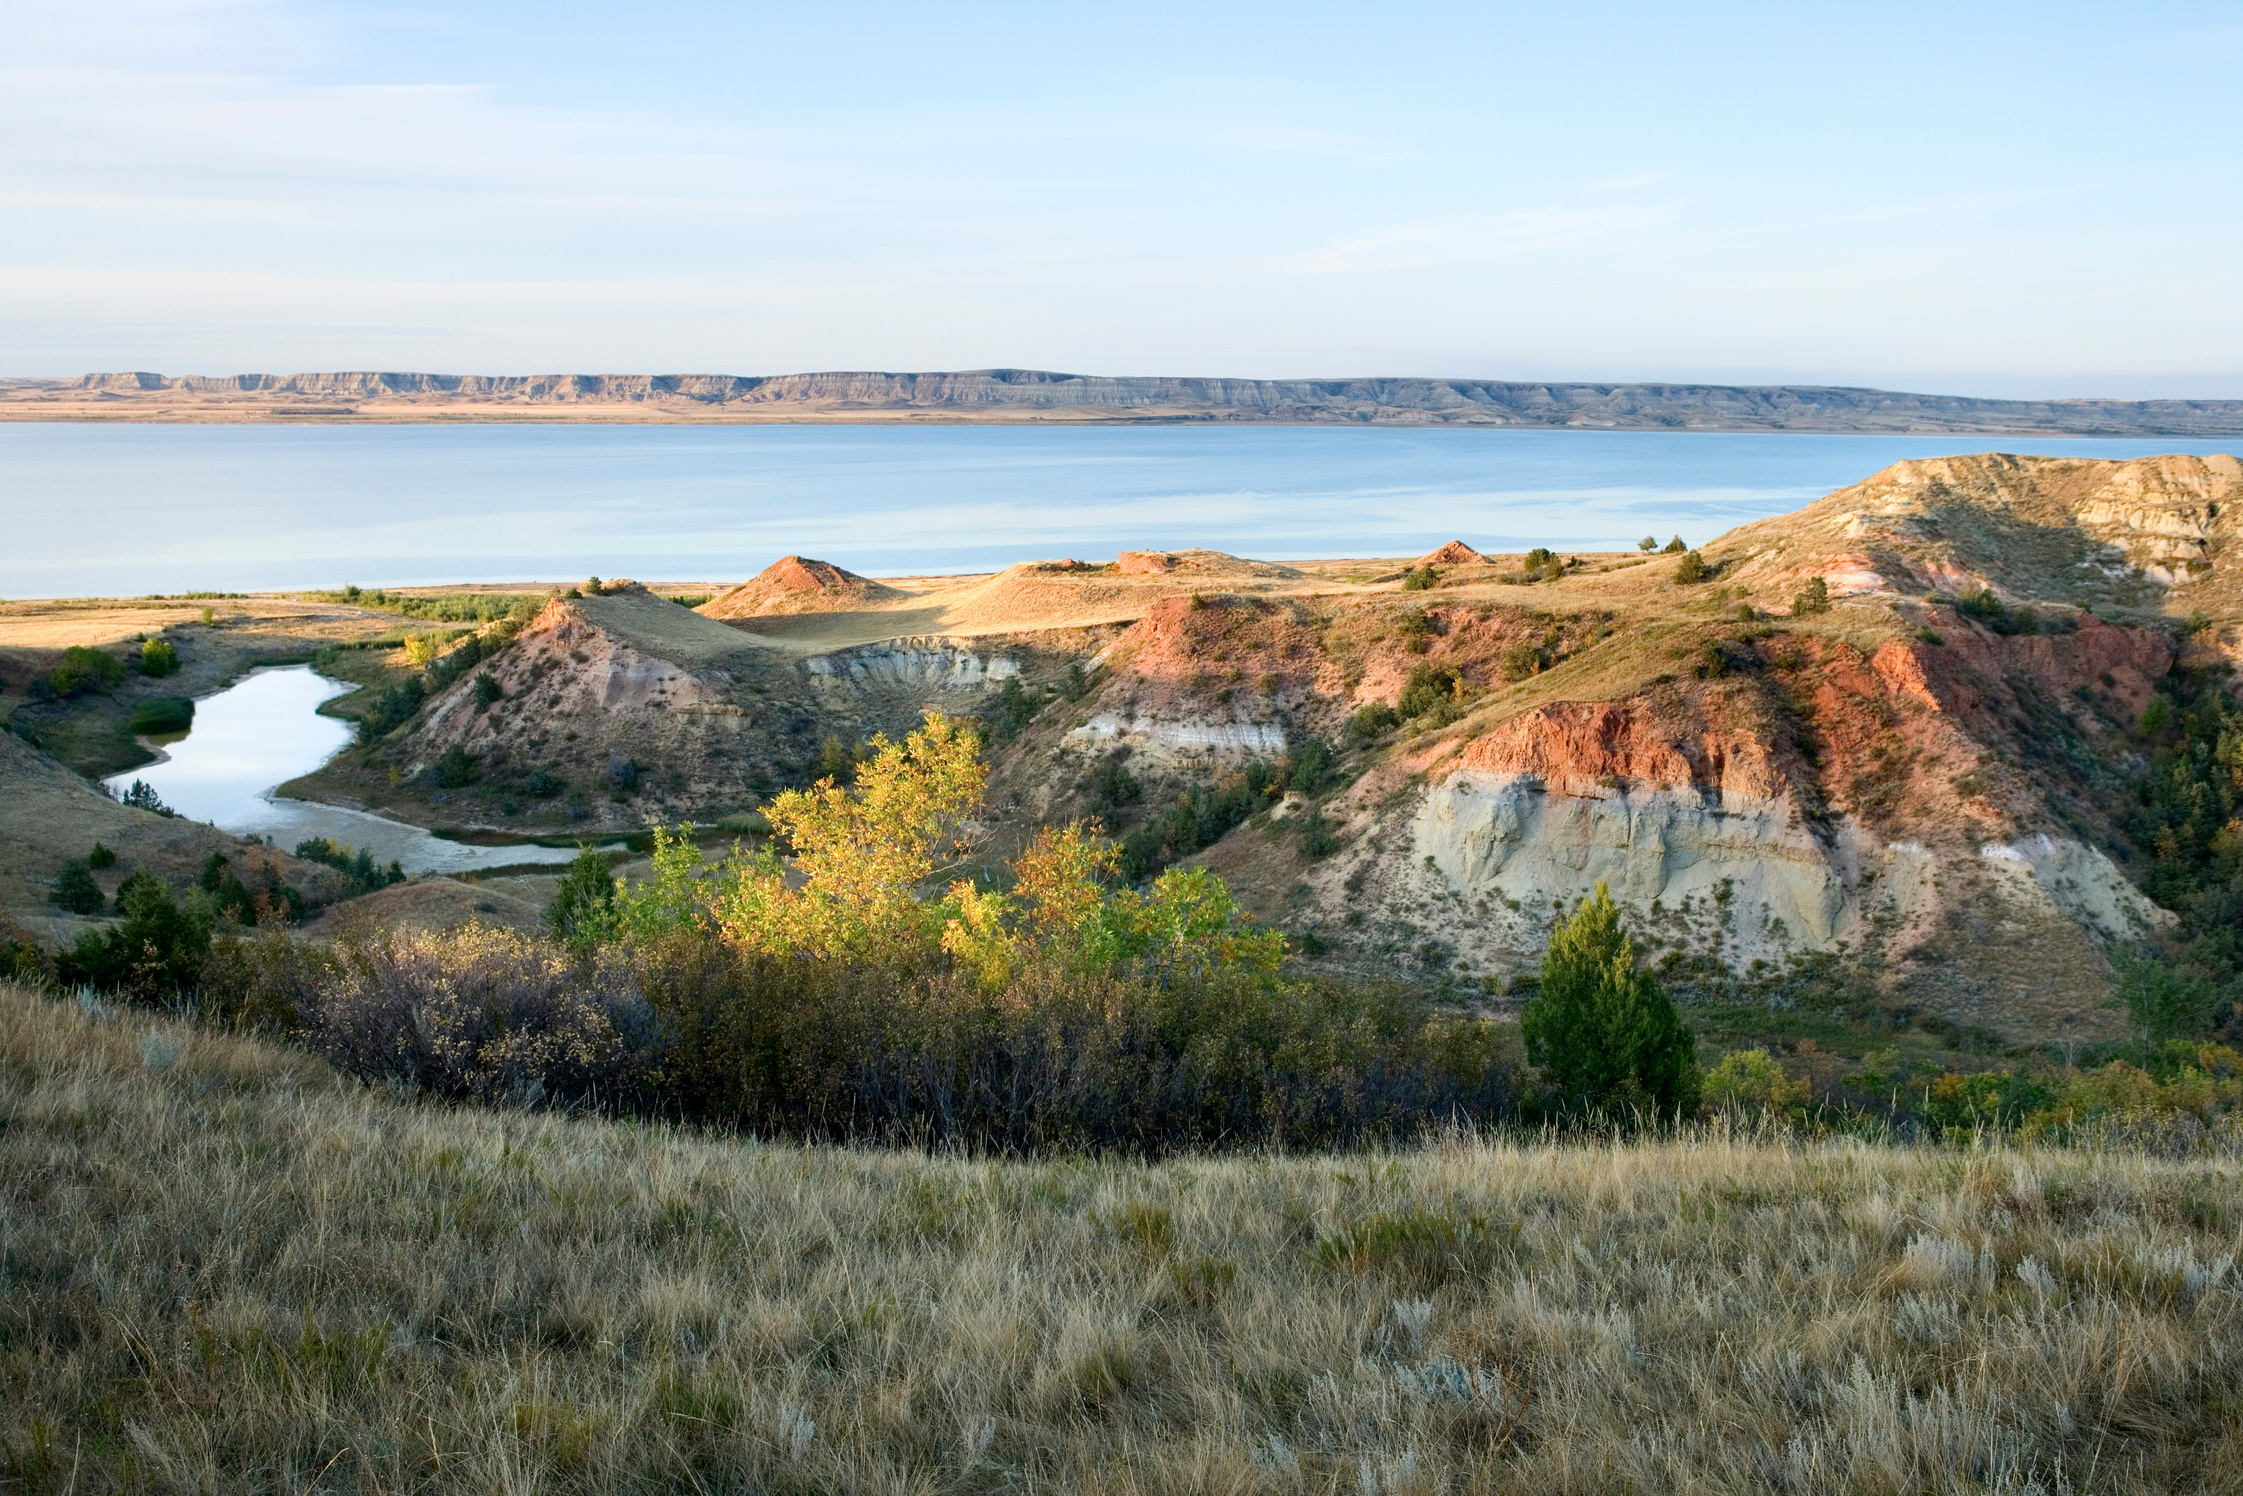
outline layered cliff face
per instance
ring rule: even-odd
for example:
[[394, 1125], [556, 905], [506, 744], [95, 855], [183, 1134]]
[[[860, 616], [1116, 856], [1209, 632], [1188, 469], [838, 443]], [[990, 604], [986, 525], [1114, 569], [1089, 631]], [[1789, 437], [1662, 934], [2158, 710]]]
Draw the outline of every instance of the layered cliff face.
[[[623, 581], [601, 596], [554, 599], [511, 643], [461, 676], [376, 747], [369, 763], [348, 754], [306, 786], [357, 801], [377, 797], [387, 812], [425, 821], [494, 829], [539, 829], [548, 822], [589, 829], [638, 829], [650, 820], [715, 819], [753, 807], [779, 789], [808, 782], [827, 736], [853, 744], [877, 732], [907, 732], [930, 706], [970, 715], [1020, 669], [1018, 650], [939, 639], [903, 640], [815, 653], [705, 617]], [[456, 748], [473, 766], [464, 773], [456, 759], [446, 783], [447, 754]]]
[[[1564, 383], [1406, 378], [1259, 380], [1179, 377], [1108, 377], [1021, 369], [921, 372], [837, 371], [770, 376], [712, 374], [491, 376], [362, 371], [213, 377], [128, 373], [0, 381], [0, 415], [71, 401], [90, 418], [209, 419], [225, 407], [411, 419], [414, 406], [504, 410], [539, 406], [560, 414], [621, 406], [640, 418], [786, 419], [790, 417], [877, 419], [922, 413], [954, 419], [1200, 419], [1225, 421], [1724, 431], [1923, 432], [2154, 436], [2243, 434], [2243, 401], [2003, 401], [1846, 388]], [[356, 410], [305, 410], [306, 403], [345, 402]]]

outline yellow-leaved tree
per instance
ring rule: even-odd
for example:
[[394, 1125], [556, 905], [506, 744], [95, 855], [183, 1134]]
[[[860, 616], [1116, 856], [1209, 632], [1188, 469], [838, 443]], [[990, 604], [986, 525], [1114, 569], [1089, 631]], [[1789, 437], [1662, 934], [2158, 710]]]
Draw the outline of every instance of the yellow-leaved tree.
[[932, 711], [922, 726], [897, 744], [881, 734], [871, 740], [851, 786], [826, 778], [807, 790], [790, 790], [774, 798], [765, 811], [776, 842], [790, 850], [793, 876], [772, 850], [730, 860], [710, 900], [710, 913], [725, 939], [752, 950], [879, 961], [910, 959], [940, 941], [944, 909], [919, 898], [916, 891], [963, 849], [966, 816], [979, 801], [986, 778], [976, 733]]
[[1170, 869], [1145, 890], [1114, 888], [1121, 856], [1095, 822], [1045, 830], [1013, 866], [1015, 885], [1008, 894], [958, 880], [939, 901], [922, 894], [965, 845], [963, 830], [987, 780], [975, 733], [932, 712], [901, 744], [875, 736], [849, 785], [830, 779], [777, 796], [766, 809], [773, 841], [757, 853], [738, 852], [712, 869], [690, 839], [691, 828], [655, 833], [654, 874], [632, 889], [618, 886], [612, 927], [627, 940], [644, 943], [693, 924], [711, 927], [728, 943], [757, 952], [910, 966], [943, 951], [990, 992], [1000, 991], [1025, 967], [1042, 963], [1075, 974], [1132, 974], [1160, 985], [1223, 973], [1273, 975], [1285, 957], [1283, 934], [1256, 928], [1219, 878], [1204, 869]]
[[966, 882], [953, 885], [943, 946], [989, 989], [1001, 988], [1024, 962], [1046, 959], [1074, 973], [1131, 971], [1163, 985], [1179, 977], [1203, 978], [1222, 971], [1274, 974], [1285, 957], [1283, 934], [1256, 928], [1220, 879], [1205, 869], [1170, 869], [1143, 892], [1128, 887], [1112, 892], [1104, 885], [1119, 872], [1120, 849], [1101, 839], [1096, 822], [1041, 831], [1034, 845], [1013, 866], [1017, 881], [1012, 896], [981, 891]]

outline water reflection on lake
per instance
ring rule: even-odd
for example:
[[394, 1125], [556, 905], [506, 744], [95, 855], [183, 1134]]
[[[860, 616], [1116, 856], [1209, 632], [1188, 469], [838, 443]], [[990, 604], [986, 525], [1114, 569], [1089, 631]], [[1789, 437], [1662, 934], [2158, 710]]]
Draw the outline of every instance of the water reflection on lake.
[[573, 858], [574, 850], [522, 845], [483, 848], [446, 841], [421, 828], [369, 813], [274, 796], [274, 787], [319, 768], [350, 742], [354, 731], [348, 723], [318, 714], [320, 704], [353, 688], [317, 675], [308, 665], [258, 669], [228, 689], [198, 701], [191, 729], [184, 737], [164, 739], [166, 759], [106, 780], [113, 794], [121, 791], [142, 779], [178, 814], [240, 835], [260, 834], [286, 850], [307, 838], [322, 837], [368, 849], [378, 864], [398, 860], [408, 872], [450, 872], [532, 862], [561, 863]]

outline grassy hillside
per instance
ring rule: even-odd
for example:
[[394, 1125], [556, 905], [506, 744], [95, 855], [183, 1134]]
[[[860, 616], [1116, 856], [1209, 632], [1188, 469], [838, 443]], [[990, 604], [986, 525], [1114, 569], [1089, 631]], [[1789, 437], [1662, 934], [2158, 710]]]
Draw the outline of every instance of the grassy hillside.
[[2233, 1161], [1748, 1142], [1714, 1135], [1606, 1147], [1464, 1140], [1407, 1155], [1014, 1164], [695, 1137], [647, 1127], [440, 1108], [351, 1087], [294, 1053], [0, 988], [0, 1490], [1529, 1491], [2149, 1491], [2230, 1489], [2243, 1465], [2243, 1173]]

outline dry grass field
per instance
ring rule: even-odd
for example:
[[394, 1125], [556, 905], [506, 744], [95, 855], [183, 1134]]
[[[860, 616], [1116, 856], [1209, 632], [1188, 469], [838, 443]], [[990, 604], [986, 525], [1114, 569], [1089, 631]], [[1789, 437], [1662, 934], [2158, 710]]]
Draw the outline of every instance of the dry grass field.
[[1391, 1155], [1008, 1162], [763, 1143], [543, 1115], [449, 1110], [351, 1086], [289, 1051], [9, 989], [0, 994], [0, 1490], [26, 1491], [1697, 1492], [2163, 1492], [2243, 1489], [2243, 1171], [2231, 1160], [1757, 1140], [1712, 1132], [1612, 1145], [1472, 1139]]

